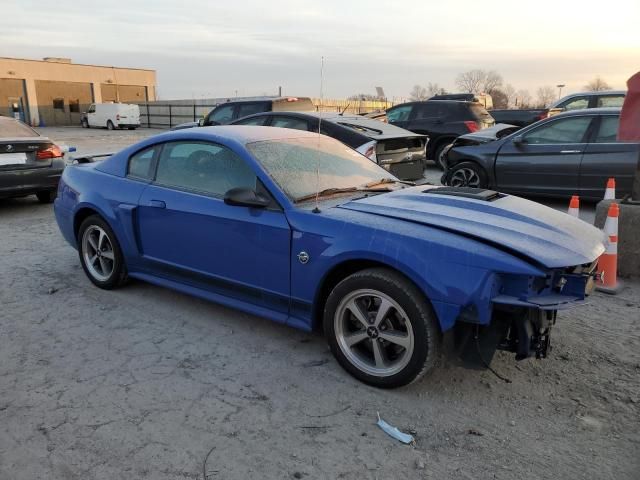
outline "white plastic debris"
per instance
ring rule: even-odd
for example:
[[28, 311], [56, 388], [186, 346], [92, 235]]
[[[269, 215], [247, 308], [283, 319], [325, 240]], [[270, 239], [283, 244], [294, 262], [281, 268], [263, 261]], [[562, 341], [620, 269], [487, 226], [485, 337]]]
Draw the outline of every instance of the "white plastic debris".
[[401, 442], [405, 444], [412, 444], [416, 441], [412, 435], [401, 432], [398, 428], [392, 426], [380, 418], [379, 412], [377, 412], [378, 418], [377, 425], [386, 433], [390, 436]]

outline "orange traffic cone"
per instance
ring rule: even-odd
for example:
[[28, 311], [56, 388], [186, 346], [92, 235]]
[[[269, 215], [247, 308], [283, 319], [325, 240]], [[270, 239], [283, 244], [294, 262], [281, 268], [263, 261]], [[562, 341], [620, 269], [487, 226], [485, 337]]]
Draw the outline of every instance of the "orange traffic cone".
[[598, 260], [598, 268], [597, 268], [599, 279], [596, 285], [596, 289], [605, 293], [616, 294], [620, 290], [621, 285], [617, 278], [617, 254], [618, 232], [618, 223], [619, 209], [618, 204], [612, 203], [609, 208], [607, 219], [605, 223], [604, 229], [607, 239], [605, 245], [605, 251]]
[[579, 196], [574, 195], [571, 198], [568, 210], [568, 214], [577, 218], [579, 218]]
[[614, 199], [616, 198], [615, 187], [615, 177], [614, 179], [613, 177], [608, 179], [604, 196], [604, 200]]

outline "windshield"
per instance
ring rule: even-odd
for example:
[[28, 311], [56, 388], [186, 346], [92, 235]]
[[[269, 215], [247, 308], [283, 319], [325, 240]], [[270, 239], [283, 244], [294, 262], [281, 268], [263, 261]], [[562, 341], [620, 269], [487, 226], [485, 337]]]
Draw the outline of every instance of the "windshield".
[[[356, 151], [333, 139], [322, 136], [315, 136], [254, 142], [246, 146], [290, 199], [294, 201], [307, 197], [315, 192], [330, 189], [344, 189], [363, 186], [368, 183], [378, 181], [383, 178], [395, 178], [387, 171]], [[316, 172], [319, 166], [319, 178]]]
[[26, 125], [16, 120], [8, 118], [0, 118], [0, 137], [10, 138], [29, 137], [36, 137], [40, 135]]

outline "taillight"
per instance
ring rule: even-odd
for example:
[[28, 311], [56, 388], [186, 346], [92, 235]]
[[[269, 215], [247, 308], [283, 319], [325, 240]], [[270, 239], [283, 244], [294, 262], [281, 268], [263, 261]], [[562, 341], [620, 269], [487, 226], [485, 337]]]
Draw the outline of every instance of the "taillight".
[[46, 149], [38, 151], [36, 154], [36, 160], [43, 160], [63, 157], [64, 154], [60, 148], [56, 145], [52, 145]]
[[549, 113], [550, 112], [546, 111], [542, 113], [535, 117], [537, 121], [538, 120], [541, 120], [549, 117]]
[[470, 133], [471, 133], [475, 132], [479, 130], [479, 126], [478, 126], [477, 122], [473, 121], [464, 121], [465, 126], [466, 126]]

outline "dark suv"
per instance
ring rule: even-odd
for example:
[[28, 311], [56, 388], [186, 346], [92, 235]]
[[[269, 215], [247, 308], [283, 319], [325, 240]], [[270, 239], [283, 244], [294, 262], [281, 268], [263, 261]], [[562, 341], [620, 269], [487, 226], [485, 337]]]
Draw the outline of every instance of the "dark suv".
[[277, 97], [252, 100], [231, 101], [217, 105], [206, 117], [198, 122], [189, 122], [178, 125], [171, 129], [176, 130], [200, 126], [226, 125], [237, 119], [258, 113], [274, 111], [296, 111], [300, 112], [317, 110], [309, 97]]
[[389, 123], [413, 132], [429, 136], [430, 140], [427, 146], [427, 158], [435, 160], [439, 168], [444, 168], [442, 161], [442, 153], [446, 146], [452, 143], [454, 139], [461, 135], [477, 131], [494, 125], [494, 120], [484, 107], [480, 103], [449, 100], [430, 100], [426, 101], [413, 102], [397, 105], [387, 110], [387, 118]]

